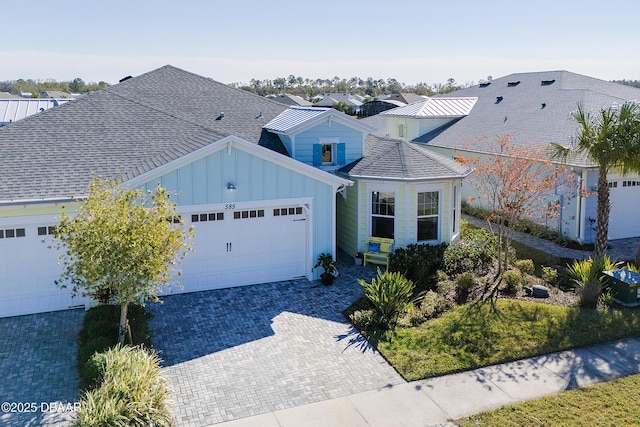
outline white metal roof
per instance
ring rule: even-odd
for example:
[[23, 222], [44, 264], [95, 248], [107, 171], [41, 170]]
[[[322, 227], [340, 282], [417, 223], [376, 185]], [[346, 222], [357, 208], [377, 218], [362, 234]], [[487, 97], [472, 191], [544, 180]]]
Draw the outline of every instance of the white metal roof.
[[441, 98], [430, 98], [412, 103], [402, 107], [396, 108], [382, 112], [381, 115], [396, 116], [404, 116], [422, 118], [453, 118], [462, 117], [468, 115], [478, 99], [477, 97], [443, 97]]
[[53, 107], [69, 101], [66, 100], [42, 99], [0, 99], [0, 124], [8, 124]]
[[272, 132], [279, 133], [285, 133], [291, 129], [311, 119], [317, 118], [330, 109], [331, 108], [307, 107], [294, 107], [292, 106], [277, 116], [265, 125], [264, 128]]

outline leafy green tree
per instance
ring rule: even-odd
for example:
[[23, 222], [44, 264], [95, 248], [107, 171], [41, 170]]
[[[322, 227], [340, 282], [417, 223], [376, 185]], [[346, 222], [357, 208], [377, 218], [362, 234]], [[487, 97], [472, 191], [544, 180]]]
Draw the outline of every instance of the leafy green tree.
[[613, 170], [624, 174], [631, 171], [640, 171], [640, 109], [636, 103], [628, 102], [619, 106], [604, 108], [593, 114], [585, 110], [582, 105], [578, 105], [578, 109], [572, 114], [572, 118], [578, 123], [578, 130], [570, 146], [566, 147], [556, 143], [551, 144], [551, 156], [564, 162], [577, 156], [584, 156], [598, 167], [596, 241], [595, 239], [594, 257], [599, 258], [606, 254], [610, 211], [610, 201], [607, 174]]
[[54, 234], [54, 247], [64, 252], [60, 255], [63, 265], [63, 272], [56, 284], [61, 287], [72, 286], [73, 292], [94, 297], [108, 289], [121, 308], [120, 318], [119, 341], [123, 346], [127, 327], [127, 312], [129, 303], [145, 298], [157, 301], [158, 291], [174, 282], [174, 274], [181, 274], [175, 267], [191, 249], [192, 230], [184, 230], [182, 221], [175, 213], [176, 205], [171, 202], [169, 193], [158, 185], [155, 191], [146, 193], [139, 189], [121, 188], [116, 181], [101, 179], [95, 176], [88, 190], [88, 197], [82, 204], [77, 215], [73, 216], [63, 212]]
[[69, 84], [69, 89], [74, 92], [86, 92], [87, 88], [85, 82], [80, 78], [76, 78], [71, 82]]

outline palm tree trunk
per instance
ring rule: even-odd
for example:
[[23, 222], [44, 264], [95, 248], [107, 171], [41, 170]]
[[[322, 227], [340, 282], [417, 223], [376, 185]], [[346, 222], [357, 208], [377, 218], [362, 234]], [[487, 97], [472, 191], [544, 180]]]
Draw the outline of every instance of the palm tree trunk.
[[600, 167], [597, 188], [597, 213], [596, 236], [594, 252], [594, 259], [605, 255], [607, 251], [608, 230], [610, 209], [609, 191], [607, 179], [607, 171]]

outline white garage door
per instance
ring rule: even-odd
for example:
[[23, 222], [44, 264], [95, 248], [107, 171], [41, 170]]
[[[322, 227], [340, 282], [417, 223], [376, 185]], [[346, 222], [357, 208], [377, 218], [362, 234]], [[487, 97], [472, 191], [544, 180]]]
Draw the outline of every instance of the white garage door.
[[632, 180], [625, 180], [610, 181], [610, 196], [611, 206], [609, 226], [609, 239], [616, 239], [640, 236], [640, 181]]
[[0, 274], [0, 317], [13, 316], [66, 309], [85, 304], [85, 298], [80, 297], [72, 298], [70, 289], [60, 289], [52, 283], [60, 277], [62, 269], [58, 262], [58, 253], [53, 249], [49, 248], [53, 220], [49, 221], [34, 217], [24, 219], [31, 223], [16, 225], [0, 225], [0, 255], [2, 270]]
[[170, 292], [189, 292], [216, 289], [285, 280], [305, 276], [308, 268], [307, 246], [310, 225], [304, 207], [284, 204], [278, 206], [220, 210], [183, 214], [185, 221], [193, 226], [195, 235], [193, 243], [194, 251], [186, 256], [181, 267], [183, 274], [180, 279], [183, 289], [172, 288]]

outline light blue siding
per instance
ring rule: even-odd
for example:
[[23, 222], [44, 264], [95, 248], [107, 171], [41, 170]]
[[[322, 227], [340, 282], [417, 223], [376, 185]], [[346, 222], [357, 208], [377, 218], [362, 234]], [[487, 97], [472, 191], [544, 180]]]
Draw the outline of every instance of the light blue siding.
[[314, 165], [314, 144], [318, 144], [320, 138], [339, 138], [339, 142], [345, 144], [344, 155], [345, 165], [363, 157], [363, 135], [362, 131], [356, 130], [340, 123], [332, 122], [329, 127], [329, 123], [322, 123], [295, 136], [295, 158], [302, 162], [310, 165]]
[[[260, 201], [283, 199], [295, 199], [308, 198], [312, 199], [313, 243], [311, 265], [313, 265], [318, 255], [323, 252], [333, 252], [333, 222], [336, 197], [332, 186], [316, 179], [234, 147], [229, 155], [227, 149], [223, 149], [179, 168], [141, 186], [145, 190], [153, 190], [158, 182], [172, 194], [172, 200], [180, 206], [204, 204], [254, 202], [258, 205]], [[231, 191], [226, 189], [228, 181], [236, 184], [236, 190]]]
[[289, 155], [289, 156], [293, 157], [292, 148], [292, 144], [291, 140], [288, 136], [284, 135], [279, 135], [279, 137], [283, 144]]

